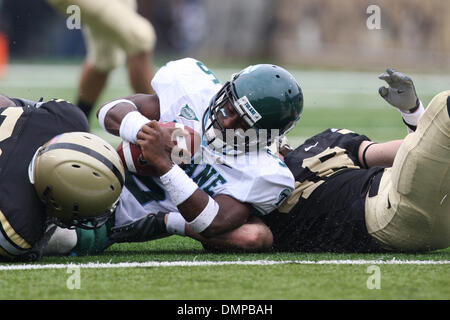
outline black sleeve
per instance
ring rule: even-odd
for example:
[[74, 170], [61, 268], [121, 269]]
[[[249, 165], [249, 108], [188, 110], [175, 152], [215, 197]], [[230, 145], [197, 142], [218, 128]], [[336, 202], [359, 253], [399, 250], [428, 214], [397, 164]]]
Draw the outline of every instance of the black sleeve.
[[88, 121], [85, 115], [78, 106], [66, 101], [61, 99], [56, 100], [51, 100], [40, 105], [38, 108], [47, 111], [54, 116], [55, 123], [54, 125], [58, 126], [62, 129], [67, 132], [72, 131], [80, 131], [89, 132], [89, 126]]
[[356, 165], [360, 166], [358, 158], [358, 152], [360, 144], [364, 141], [371, 141], [367, 136], [359, 134], [347, 129], [328, 129], [308, 139], [301, 145], [287, 155], [287, 158], [295, 156], [296, 159], [307, 159], [318, 155], [328, 149], [339, 148], [344, 149], [346, 153]]
[[367, 136], [359, 134], [349, 130], [345, 129], [341, 129], [333, 132], [331, 129], [328, 132], [329, 137], [327, 138], [334, 142], [332, 142], [331, 147], [336, 146], [346, 150], [348, 155], [353, 160], [355, 164], [361, 167], [359, 160], [358, 153], [360, 146], [363, 141], [371, 141]]
[[370, 140], [368, 137], [358, 134], [346, 129], [328, 129], [308, 139], [301, 145], [286, 155], [285, 162], [295, 177], [296, 181], [311, 181], [315, 183], [320, 181], [324, 177], [329, 176], [338, 171], [347, 168], [362, 168], [358, 158], [358, 152], [360, 144], [366, 140]]

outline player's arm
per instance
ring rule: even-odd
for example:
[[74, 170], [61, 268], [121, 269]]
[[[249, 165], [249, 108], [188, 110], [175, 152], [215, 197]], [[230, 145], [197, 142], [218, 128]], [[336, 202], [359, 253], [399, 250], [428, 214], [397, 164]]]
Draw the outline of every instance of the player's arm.
[[165, 148], [166, 132], [161, 129], [156, 121], [152, 121], [139, 132], [137, 141], [147, 162], [152, 165], [155, 169], [165, 190], [189, 226], [194, 232], [199, 233], [206, 237], [214, 236], [234, 229], [240, 226], [246, 222], [250, 214], [250, 207], [246, 204], [242, 203], [231, 197], [226, 195], [216, 196], [214, 199], [197, 187], [197, 185], [178, 165], [174, 164]]
[[[186, 235], [193, 237], [193, 233], [201, 234], [205, 238], [215, 237], [235, 229], [246, 223], [249, 217], [251, 210], [249, 206], [227, 195], [219, 195], [213, 198], [200, 189], [198, 187], [193, 194], [185, 201], [177, 206], [178, 210], [186, 220], [188, 228], [192, 231]], [[207, 215], [210, 215], [209, 220]]]
[[160, 116], [160, 109], [159, 100], [156, 95], [140, 94], [137, 94], [121, 99], [114, 100], [104, 104], [97, 112], [97, 117], [101, 126], [110, 133], [116, 135], [129, 142], [135, 142], [137, 133], [143, 125], [153, 120], [159, 120]]
[[418, 121], [421, 116], [424, 112], [424, 107], [417, 95], [414, 84], [411, 78], [390, 68], [388, 68], [385, 73], [381, 74], [379, 78], [387, 82], [390, 87], [379, 87], [379, 93], [382, 98], [386, 100], [390, 105], [398, 109], [402, 116], [403, 121], [407, 127], [408, 133], [414, 132], [416, 129]]
[[403, 141], [404, 140], [394, 140], [382, 143], [377, 143], [370, 141], [363, 141], [360, 145], [358, 152], [358, 157], [360, 162], [364, 168], [369, 168], [374, 166], [391, 167], [398, 150]]

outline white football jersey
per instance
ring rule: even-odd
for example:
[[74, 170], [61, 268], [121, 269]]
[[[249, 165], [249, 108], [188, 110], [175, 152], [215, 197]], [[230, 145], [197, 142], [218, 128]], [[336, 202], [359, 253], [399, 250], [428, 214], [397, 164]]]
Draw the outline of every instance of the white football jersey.
[[[294, 177], [283, 161], [278, 157], [272, 154], [267, 148], [262, 151], [235, 157], [223, 155], [214, 151], [202, 143], [201, 150], [193, 162], [185, 167], [185, 171], [201, 189], [213, 197], [219, 194], [228, 195], [242, 202], [253, 206], [258, 214], [265, 215], [276, 209], [294, 188]], [[159, 98], [160, 106], [160, 121], [174, 121], [193, 128], [197, 132], [202, 133], [202, 122], [203, 116], [211, 100], [220, 89], [222, 85], [208, 68], [201, 62], [191, 58], [187, 58], [170, 62], [158, 70], [152, 82], [152, 86]], [[116, 226], [132, 222], [151, 212], [174, 212], [178, 210], [164, 189], [158, 178], [143, 177], [127, 173], [127, 177], [120, 203], [116, 211]]]

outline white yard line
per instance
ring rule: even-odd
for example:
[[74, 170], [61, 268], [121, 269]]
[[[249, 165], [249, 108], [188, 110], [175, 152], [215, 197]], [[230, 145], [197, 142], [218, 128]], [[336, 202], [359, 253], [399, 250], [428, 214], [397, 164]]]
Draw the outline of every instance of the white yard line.
[[269, 265], [290, 264], [313, 265], [437, 265], [450, 264], [450, 260], [394, 260], [321, 260], [317, 261], [303, 260], [289, 260], [285, 261], [267, 260], [239, 261], [165, 261], [159, 262], [155, 261], [141, 262], [104, 263], [91, 263], [77, 264], [73, 263], [67, 264], [18, 264], [0, 265], [0, 271], [17, 270], [59, 269], [72, 268], [108, 269], [111, 268], [129, 268], [152, 267], [187, 267], [210, 266], [241, 265], [255, 265], [264, 266]]

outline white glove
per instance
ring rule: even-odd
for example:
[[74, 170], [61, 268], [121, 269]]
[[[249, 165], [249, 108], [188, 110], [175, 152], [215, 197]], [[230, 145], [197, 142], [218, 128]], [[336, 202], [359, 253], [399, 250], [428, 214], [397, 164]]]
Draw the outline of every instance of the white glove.
[[383, 99], [384, 99], [391, 105], [397, 108], [404, 113], [413, 113], [419, 108], [420, 102], [417, 96], [413, 81], [407, 76], [390, 68], [388, 68], [385, 73], [381, 74], [378, 78], [385, 81], [389, 84], [389, 88], [383, 87], [379, 87], [379, 93]]

